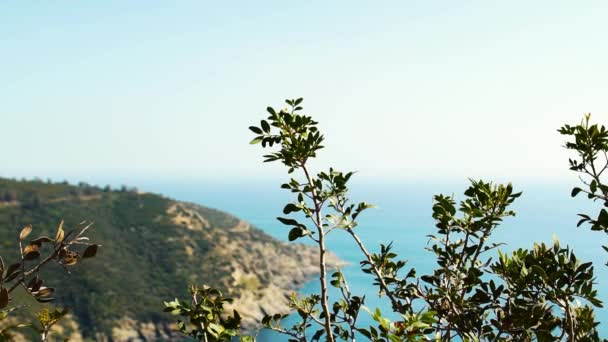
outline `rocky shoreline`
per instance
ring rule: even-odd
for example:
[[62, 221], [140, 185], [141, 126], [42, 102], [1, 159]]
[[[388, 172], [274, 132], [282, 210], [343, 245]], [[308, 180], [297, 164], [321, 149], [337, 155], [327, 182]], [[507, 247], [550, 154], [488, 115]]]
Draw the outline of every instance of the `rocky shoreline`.
[[[313, 280], [319, 274], [318, 251], [312, 246], [266, 239], [267, 235], [247, 222], [240, 220], [230, 229], [220, 230], [209, 230], [207, 221], [201, 211], [203, 207], [190, 203], [176, 202], [167, 212], [175, 216], [175, 222], [182, 225], [187, 229], [200, 231], [208, 241], [213, 241], [213, 249], [211, 254], [218, 258], [229, 261], [216, 271], [230, 274], [219, 284], [206, 284], [212, 286], [222, 288], [234, 301], [225, 307], [227, 312], [237, 310], [243, 319], [243, 329], [254, 330], [260, 327], [261, 319], [267, 314], [285, 314], [290, 312], [289, 298], [293, 292], [297, 292], [308, 282]], [[126, 316], [113, 330], [111, 339], [97, 339], [101, 341], [138, 341], [179, 340], [180, 336], [175, 336], [173, 324], [156, 324], [149, 322], [138, 322]], [[334, 254], [327, 253], [327, 265], [330, 270], [348, 265]], [[250, 234], [264, 236], [259, 239], [251, 239]]]
[[[306, 283], [315, 279], [319, 275], [318, 260], [318, 252], [312, 247], [299, 244], [289, 244], [284, 243], [283, 248], [293, 251], [292, 258], [287, 258], [275, 250], [266, 251], [267, 263], [275, 265], [270, 277], [262, 279], [263, 269], [255, 269], [247, 272], [235, 262], [232, 277], [232, 288], [229, 293], [235, 301], [225, 306], [226, 312], [237, 310], [243, 319], [243, 329], [253, 331], [260, 328], [261, 319], [267, 314], [286, 314], [290, 312], [289, 304], [289, 298], [291, 294], [301, 289]], [[128, 317], [124, 317], [113, 330], [111, 339], [100, 335], [97, 340], [105, 342], [116, 341], [135, 342], [156, 341], [160, 340], [167, 341], [181, 340], [182, 336], [175, 334], [175, 324], [155, 324], [151, 322], [138, 322]], [[327, 253], [327, 265], [329, 269], [336, 269], [347, 264], [331, 253]]]
[[[241, 291], [238, 295], [234, 297], [235, 301], [226, 308], [229, 310], [236, 309], [243, 318], [243, 327], [246, 329], [254, 329], [258, 327], [261, 320], [266, 314], [285, 314], [290, 312], [289, 304], [289, 299], [292, 293], [297, 292], [307, 283], [314, 280], [319, 274], [318, 257], [318, 252], [311, 247], [298, 244], [292, 245], [297, 248], [297, 259], [299, 262], [296, 266], [291, 259], [279, 261], [274, 260], [283, 272], [274, 275], [269, 279], [269, 283], [253, 291]], [[327, 253], [327, 265], [328, 269], [336, 269], [347, 264], [331, 253]]]

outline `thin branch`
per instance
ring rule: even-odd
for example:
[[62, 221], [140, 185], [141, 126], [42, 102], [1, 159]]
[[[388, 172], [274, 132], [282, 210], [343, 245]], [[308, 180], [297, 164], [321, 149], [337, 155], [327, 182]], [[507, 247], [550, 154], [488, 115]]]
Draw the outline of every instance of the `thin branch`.
[[307, 181], [310, 186], [314, 204], [315, 206], [315, 218], [311, 219], [316, 226], [319, 234], [318, 240], [319, 252], [319, 262], [320, 274], [319, 279], [321, 287], [321, 303], [323, 311], [325, 314], [325, 321], [324, 325], [326, 333], [326, 342], [334, 342], [334, 338], [331, 325], [331, 315], [328, 303], [328, 294], [326, 278], [326, 265], [325, 252], [326, 254], [325, 238], [321, 214], [321, 204], [318, 198], [316, 188], [304, 161], [300, 165], [306, 177]]
[[[8, 291], [9, 293], [13, 291], [16, 287], [23, 283], [26, 278], [30, 275], [36, 272], [43, 266], [54, 259], [57, 255], [63, 246], [63, 244], [60, 244], [58, 248], [54, 250], [55, 251], [37, 265], [28, 271], [26, 272], [22, 272], [22, 275]], [[23, 260], [22, 263], [23, 265]]]
[[389, 298], [394, 309], [400, 308], [400, 303], [395, 299], [392, 293], [389, 289], [380, 271], [373, 261], [371, 254], [367, 250], [358, 236], [354, 232], [351, 228], [346, 228], [346, 231], [351, 235], [370, 264], [380, 284], [381, 288], [384, 292], [387, 297]]

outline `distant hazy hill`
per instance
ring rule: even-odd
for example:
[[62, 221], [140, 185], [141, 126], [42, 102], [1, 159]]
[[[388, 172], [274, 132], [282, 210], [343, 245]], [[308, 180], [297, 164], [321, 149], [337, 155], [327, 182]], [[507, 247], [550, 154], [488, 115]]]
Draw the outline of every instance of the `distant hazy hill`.
[[[48, 268], [47, 282], [58, 288], [55, 305], [65, 305], [72, 309], [74, 320], [64, 323], [64, 335], [72, 334], [70, 340], [87, 339], [105, 340], [109, 338], [116, 341], [166, 339], [171, 337], [170, 317], [162, 312], [162, 302], [178, 296], [185, 297], [187, 284], [207, 284], [221, 288], [238, 299], [234, 305], [251, 325], [265, 312], [286, 311], [285, 295], [297, 288], [316, 272], [314, 251], [305, 246], [280, 242], [245, 222], [220, 211], [188, 203], [179, 202], [157, 195], [125, 189], [118, 191], [93, 187], [83, 184], [76, 186], [38, 181], [19, 181], [0, 179], [0, 253], [9, 264], [16, 257], [18, 232], [25, 224], [34, 224], [34, 234], [52, 234], [62, 219], [68, 228], [84, 220], [93, 221], [95, 225], [88, 235], [97, 243], [103, 245], [97, 256], [76, 267], [69, 276], [56, 266]], [[36, 310], [36, 305], [25, 310]]]

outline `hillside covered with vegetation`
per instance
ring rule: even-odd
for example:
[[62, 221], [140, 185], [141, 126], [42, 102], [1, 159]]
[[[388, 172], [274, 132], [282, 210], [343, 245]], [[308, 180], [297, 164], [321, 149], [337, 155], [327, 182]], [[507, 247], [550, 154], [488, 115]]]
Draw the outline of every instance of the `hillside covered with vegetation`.
[[[59, 222], [64, 220], [67, 230], [84, 220], [95, 222], [89, 234], [101, 245], [96, 257], [75, 272], [64, 273], [55, 265], [45, 270], [45, 279], [62, 285], [56, 295], [54, 305], [70, 307], [74, 321], [67, 321], [77, 332], [71, 337], [120, 340], [165, 338], [172, 335], [171, 316], [162, 312], [162, 301], [186, 294], [188, 284], [211, 284], [236, 298], [231, 307], [238, 309], [246, 324], [252, 324], [260, 319], [265, 312], [287, 311], [287, 294], [296, 289], [319, 270], [314, 265], [316, 254], [311, 248], [280, 242], [235, 217], [220, 211], [188, 203], [183, 203], [158, 195], [125, 188], [118, 190], [94, 187], [83, 183], [77, 186], [61, 183], [0, 179], [0, 239], [5, 261], [17, 258], [17, 234], [24, 225], [32, 224], [36, 234], [52, 236]], [[21, 310], [25, 314], [37, 309], [37, 304]], [[23, 302], [34, 302], [23, 296]]]

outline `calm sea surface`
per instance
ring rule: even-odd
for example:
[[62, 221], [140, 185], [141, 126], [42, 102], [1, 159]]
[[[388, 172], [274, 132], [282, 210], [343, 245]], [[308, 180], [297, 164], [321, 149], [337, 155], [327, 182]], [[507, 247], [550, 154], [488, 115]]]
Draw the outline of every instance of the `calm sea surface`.
[[[506, 219], [494, 235], [494, 241], [507, 243], [501, 250], [507, 251], [519, 248], [530, 248], [534, 242], [551, 242], [553, 237], [558, 237], [562, 244], [572, 246], [579, 259], [593, 261], [601, 299], [608, 304], [608, 267], [603, 265], [608, 259], [608, 254], [603, 251], [600, 246], [608, 243], [608, 239], [605, 234], [576, 227], [578, 212], [597, 212], [597, 206], [583, 199], [572, 199], [569, 195], [571, 186], [567, 184], [532, 184], [514, 184], [516, 189], [525, 192], [513, 206], [518, 216]], [[409, 266], [416, 268], [419, 275], [429, 272], [435, 267], [433, 255], [424, 249], [427, 242], [426, 235], [434, 233], [434, 224], [431, 216], [432, 196], [439, 193], [455, 194], [459, 200], [467, 185], [465, 182], [448, 184], [413, 183], [391, 184], [353, 183], [351, 197], [355, 202], [364, 201], [374, 203], [379, 207], [362, 214], [358, 232], [368, 249], [376, 251], [380, 243], [386, 244], [392, 241], [399, 256], [408, 260]], [[206, 183], [152, 183], [142, 186], [143, 190], [161, 193], [179, 200], [189, 201], [226, 211], [246, 220], [278, 239], [286, 240], [289, 228], [279, 223], [275, 218], [282, 214], [283, 205], [291, 199], [291, 194], [279, 189], [280, 180], [275, 183], [212, 184]], [[378, 307], [388, 314], [390, 306], [384, 298], [378, 299], [375, 290], [371, 285], [372, 278], [360, 271], [358, 264], [363, 258], [355, 244], [342, 232], [336, 231], [329, 235], [329, 249], [351, 265], [342, 269], [353, 292], [366, 295], [366, 306], [372, 309]], [[601, 330], [603, 336], [608, 335], [608, 309], [601, 308], [596, 311], [599, 319], [603, 322]], [[284, 341], [286, 337], [280, 337], [268, 332], [261, 332], [259, 341]], [[319, 287], [313, 280], [302, 289], [303, 293], [317, 292]], [[368, 314], [362, 311], [360, 320], [361, 324], [371, 324]]]

